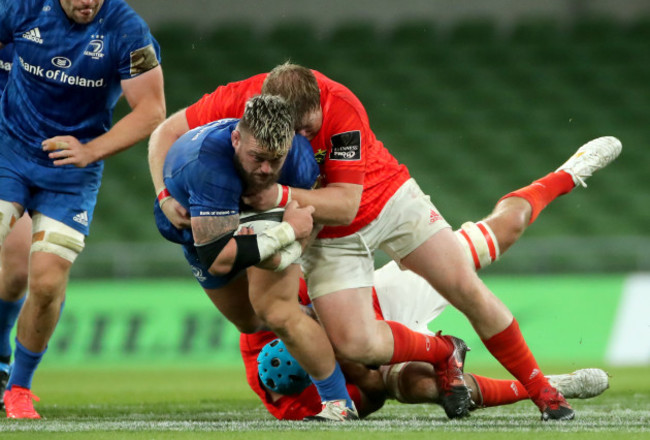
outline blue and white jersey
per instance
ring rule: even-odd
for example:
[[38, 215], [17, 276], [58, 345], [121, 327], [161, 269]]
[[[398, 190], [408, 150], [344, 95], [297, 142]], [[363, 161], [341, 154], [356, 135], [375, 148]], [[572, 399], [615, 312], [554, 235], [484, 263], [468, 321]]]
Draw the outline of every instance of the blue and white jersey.
[[112, 122], [112, 112], [121, 93], [120, 81], [134, 77], [159, 65], [159, 49], [146, 24], [123, 0], [105, 0], [91, 24], [77, 24], [67, 17], [58, 0], [0, 0], [0, 43], [14, 43], [15, 56], [7, 87], [0, 102], [0, 130], [4, 130], [13, 138], [21, 142], [20, 146], [29, 156], [47, 159], [47, 154], [41, 151], [41, 141], [57, 135], [72, 135], [84, 143], [108, 131]]
[[[236, 215], [240, 210], [240, 199], [245, 188], [234, 164], [234, 150], [231, 140], [231, 133], [237, 126], [238, 119], [223, 119], [191, 130], [178, 139], [170, 149], [166, 157], [163, 173], [165, 184], [171, 195], [185, 208], [189, 211], [192, 217]], [[283, 166], [279, 183], [299, 188], [311, 189], [319, 175], [319, 168], [314, 157], [312, 148], [308, 140], [300, 135], [295, 135], [291, 148]]]
[[13, 44], [9, 44], [0, 49], [0, 96], [6, 85], [12, 65], [14, 52], [13, 49]]

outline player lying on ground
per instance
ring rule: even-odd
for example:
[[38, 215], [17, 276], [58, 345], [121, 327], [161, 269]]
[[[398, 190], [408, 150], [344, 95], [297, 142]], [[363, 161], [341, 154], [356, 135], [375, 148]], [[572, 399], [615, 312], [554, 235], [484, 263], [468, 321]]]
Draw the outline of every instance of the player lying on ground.
[[[584, 145], [559, 169], [525, 187], [506, 195], [498, 201], [492, 213], [482, 221], [465, 223], [455, 233], [477, 270], [489, 265], [514, 244], [547, 204], [559, 196], [568, 193], [578, 184], [585, 185], [584, 180], [603, 165], [595, 166], [599, 161], [595, 158], [611, 145], [621, 143], [612, 138], [599, 138]], [[270, 331], [240, 336], [240, 346], [246, 369], [248, 382], [272, 415], [279, 419], [299, 420], [317, 413], [322, 409], [318, 395], [299, 365], [280, 344], [267, 345], [276, 338]], [[348, 382], [348, 390], [361, 417], [380, 409], [387, 397], [406, 403], [439, 403], [439, 394], [433, 365], [422, 362], [407, 362], [399, 364], [382, 366], [376, 371], [354, 363], [342, 363]], [[428, 325], [449, 304], [425, 280], [409, 271], [401, 271], [395, 263], [391, 262], [375, 272], [375, 288], [373, 292], [373, 304], [377, 318], [400, 322], [413, 330], [428, 333]], [[496, 380], [468, 373], [464, 379], [471, 392], [473, 408], [487, 407], [508, 404], [530, 398], [522, 384], [514, 380]], [[549, 376], [550, 383], [568, 398], [585, 398], [597, 396], [608, 387], [607, 373], [598, 369], [586, 369], [567, 375]], [[301, 283], [301, 301], [308, 301], [306, 285]]]

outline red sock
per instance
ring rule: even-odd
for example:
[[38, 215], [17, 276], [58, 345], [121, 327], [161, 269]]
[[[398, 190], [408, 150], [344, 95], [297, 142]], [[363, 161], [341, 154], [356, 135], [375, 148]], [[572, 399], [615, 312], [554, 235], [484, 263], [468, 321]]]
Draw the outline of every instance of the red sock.
[[476, 403], [483, 407], [487, 407], [511, 404], [529, 398], [528, 394], [523, 386], [520, 382], [513, 380], [499, 380], [470, 374], [476, 380], [481, 401]]
[[504, 330], [487, 340], [482, 341], [493, 356], [525, 387], [529, 395], [533, 397], [538, 396], [544, 386], [548, 386], [547, 380], [541, 372], [539, 367], [532, 353], [528, 347], [519, 328], [517, 321], [513, 319], [512, 323]]
[[437, 336], [426, 335], [412, 330], [404, 325], [394, 321], [386, 321], [392, 330], [394, 341], [394, 350], [393, 355], [389, 363], [391, 364], [409, 361], [421, 361], [431, 363], [435, 363], [440, 361], [449, 357], [453, 349], [452, 344]]
[[572, 176], [564, 171], [550, 173], [527, 186], [512, 192], [503, 197], [498, 201], [511, 197], [520, 197], [526, 199], [530, 204], [532, 208], [532, 212], [529, 224], [533, 223], [541, 211], [552, 201], [559, 196], [570, 192], [575, 186]]

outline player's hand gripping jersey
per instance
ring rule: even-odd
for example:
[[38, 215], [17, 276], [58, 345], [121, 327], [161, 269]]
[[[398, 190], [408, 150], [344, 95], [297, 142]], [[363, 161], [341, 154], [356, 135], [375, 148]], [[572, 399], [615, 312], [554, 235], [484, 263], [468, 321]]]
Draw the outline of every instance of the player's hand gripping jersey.
[[41, 151], [41, 142], [45, 139], [62, 134], [72, 135], [84, 143], [108, 131], [111, 125], [113, 109], [121, 93], [120, 82], [150, 70], [159, 65], [159, 49], [146, 24], [123, 0], [105, 1], [94, 20], [86, 25], [77, 24], [68, 19], [58, 0], [0, 0], [0, 40], [4, 45], [13, 41], [16, 57], [7, 88], [0, 103], [0, 128], [17, 140], [30, 147], [29, 155], [42, 158], [48, 164], [47, 152]]
[[[323, 126], [311, 142], [314, 155], [320, 167], [321, 185], [337, 182], [363, 185], [363, 192], [357, 216], [351, 224], [346, 226], [325, 226], [319, 235], [320, 238], [328, 238], [346, 236], [356, 232], [376, 218], [388, 200], [395, 192], [410, 176], [405, 166], [398, 163], [371, 131], [367, 114], [361, 103], [349, 89], [314, 70], [321, 94], [321, 107], [323, 111]], [[191, 128], [219, 119], [229, 117], [241, 117], [247, 99], [260, 93], [266, 74], [260, 74], [245, 80], [218, 87], [214, 92], [206, 95], [186, 110], [186, 117]]]

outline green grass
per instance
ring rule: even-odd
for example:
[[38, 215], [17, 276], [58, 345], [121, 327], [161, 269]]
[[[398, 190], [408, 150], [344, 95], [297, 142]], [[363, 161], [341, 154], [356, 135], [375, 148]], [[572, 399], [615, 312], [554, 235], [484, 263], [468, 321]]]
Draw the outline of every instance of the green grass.
[[[448, 421], [440, 407], [429, 405], [403, 405], [392, 402], [366, 420], [351, 424], [310, 424], [299, 422], [279, 422], [269, 416], [247, 387], [241, 370], [169, 369], [116, 369], [112, 371], [99, 369], [71, 370], [44, 368], [35, 379], [32, 390], [43, 399], [37, 406], [45, 421], [17, 421], [2, 419], [0, 429], [2, 439], [46, 438], [51, 439], [181, 439], [223, 438], [244, 439], [276, 438], [289, 439], [308, 437], [312, 440], [324, 438], [366, 439], [378, 440], [391, 438], [413, 439], [431, 435], [438, 439], [466, 439], [469, 433], [473, 439], [490, 440], [525, 436], [529, 439], [554, 439], [558, 437], [576, 439], [650, 439], [650, 368], [609, 369], [611, 388], [595, 399], [571, 401], [578, 414], [576, 420], [568, 423], [541, 423], [536, 408], [528, 401], [508, 406], [477, 411], [468, 420]], [[504, 376], [499, 371], [487, 369], [476, 369], [481, 374]], [[563, 370], [553, 367], [553, 372]]]

